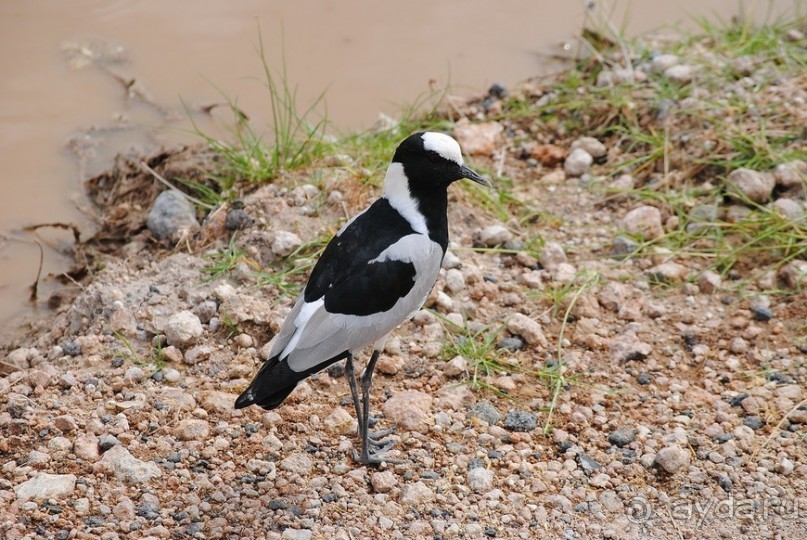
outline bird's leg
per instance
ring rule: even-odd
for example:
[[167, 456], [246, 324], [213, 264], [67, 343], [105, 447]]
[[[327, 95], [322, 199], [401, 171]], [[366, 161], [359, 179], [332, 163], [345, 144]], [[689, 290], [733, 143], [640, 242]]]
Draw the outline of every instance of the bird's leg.
[[[375, 437], [382, 437], [392, 433], [394, 429], [384, 431], [376, 433], [371, 436], [369, 432], [369, 411], [370, 399], [369, 392], [372, 381], [373, 372], [380, 353], [380, 350], [374, 350], [361, 378], [362, 400], [362, 415], [359, 421], [360, 426], [359, 428], [362, 439], [362, 450], [360, 456], [355, 456], [360, 461], [365, 464], [378, 464], [383, 462], [394, 463], [399, 463], [399, 461], [383, 458], [384, 454], [391, 448], [393, 441], [389, 440], [385, 441], [379, 441]], [[374, 448], [372, 453], [368, 450], [371, 444]]]
[[362, 422], [363, 414], [361, 404], [360, 404], [355, 372], [352, 359], [352, 355], [348, 355], [345, 364], [345, 373], [350, 387], [358, 424], [358, 429], [360, 437], [364, 440], [364, 434]]

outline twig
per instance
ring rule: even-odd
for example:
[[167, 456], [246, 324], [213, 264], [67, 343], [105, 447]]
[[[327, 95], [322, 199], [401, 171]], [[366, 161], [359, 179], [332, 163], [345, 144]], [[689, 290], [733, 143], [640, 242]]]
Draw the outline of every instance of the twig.
[[209, 204], [187, 194], [177, 188], [144, 162], [140, 162], [141, 167], [146, 171], [153, 175], [155, 179], [156, 179], [171, 189], [177, 192], [192, 202], [209, 210], [214, 208], [214, 205]]
[[802, 406], [807, 404], [807, 398], [806, 398], [797, 404], [783, 416], [774, 428], [771, 433], [763, 443], [754, 453], [751, 458], [752, 461], [755, 461], [758, 455], [764, 450], [774, 437], [779, 431], [784, 422], [791, 414]]

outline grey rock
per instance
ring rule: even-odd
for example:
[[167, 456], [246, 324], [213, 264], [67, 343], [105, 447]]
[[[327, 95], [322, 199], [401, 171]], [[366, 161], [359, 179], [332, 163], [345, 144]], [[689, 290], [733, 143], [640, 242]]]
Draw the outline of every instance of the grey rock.
[[571, 144], [571, 151], [579, 148], [585, 151], [594, 158], [601, 158], [607, 154], [607, 147], [597, 139], [593, 137], [580, 137]]
[[651, 64], [651, 71], [655, 73], [663, 73], [667, 70], [679, 64], [680, 60], [678, 56], [673, 54], [663, 54], [653, 57]]
[[184, 232], [198, 229], [199, 224], [196, 218], [195, 208], [186, 197], [174, 190], [166, 190], [159, 194], [155, 200], [147, 219], [147, 226], [152, 235], [160, 240], [177, 240]]
[[670, 67], [664, 71], [664, 75], [669, 79], [680, 84], [686, 84], [692, 81], [696, 70], [693, 66], [685, 64], [678, 64]]
[[230, 208], [225, 219], [225, 228], [229, 230], [238, 230], [250, 228], [255, 221], [241, 208]]
[[528, 432], [534, 430], [537, 425], [537, 416], [532, 413], [524, 411], [510, 411], [505, 418], [503, 425], [504, 428], [511, 431], [522, 432]]
[[773, 172], [776, 184], [788, 189], [807, 184], [807, 162], [799, 160], [789, 162], [780, 164], [775, 168]]
[[505, 226], [496, 224], [497, 225], [489, 225], [481, 230], [478, 235], [478, 244], [487, 247], [493, 247], [504, 244], [512, 239], [512, 234]]
[[99, 448], [101, 452], [105, 452], [115, 446], [120, 445], [120, 441], [114, 436], [109, 434], [105, 434], [100, 436], [99, 443]]
[[610, 257], [616, 260], [624, 260], [634, 253], [639, 249], [639, 244], [635, 241], [625, 236], [617, 236], [613, 241], [610, 253]]
[[743, 425], [748, 427], [755, 431], [761, 429], [765, 424], [764, 420], [760, 417], [755, 415], [751, 415], [743, 419]]
[[516, 336], [511, 337], [506, 337], [501, 340], [496, 346], [501, 349], [506, 349], [512, 352], [520, 350], [524, 348], [525, 344], [524, 340]]
[[576, 148], [569, 154], [564, 163], [564, 170], [568, 176], [575, 177], [581, 176], [588, 171], [593, 162], [593, 156], [581, 148]]
[[633, 442], [636, 438], [637, 432], [635, 429], [623, 427], [612, 432], [608, 437], [608, 442], [616, 446], [621, 448], [626, 446]]
[[470, 412], [471, 416], [474, 416], [486, 422], [491, 425], [496, 425], [502, 420], [502, 414], [492, 405], [486, 401], [479, 401]]
[[583, 453], [579, 453], [576, 457], [578, 464], [583, 471], [587, 474], [589, 474], [602, 468], [602, 465], [589, 455]]
[[567, 258], [562, 245], [556, 242], [547, 242], [542, 249], [539, 259], [540, 264], [544, 268], [551, 269], [562, 263], [566, 262]]
[[733, 171], [728, 175], [727, 180], [729, 184], [728, 193], [741, 200], [746, 198], [753, 202], [761, 204], [767, 202], [771, 195], [776, 183], [773, 175], [745, 168], [741, 168]]
[[301, 246], [303, 242], [299, 236], [289, 231], [275, 231], [270, 247], [272, 252], [278, 257], [284, 257], [289, 255]]
[[794, 199], [782, 197], [773, 202], [773, 206], [780, 214], [792, 220], [800, 220], [805, 214], [805, 210], [802, 204]]

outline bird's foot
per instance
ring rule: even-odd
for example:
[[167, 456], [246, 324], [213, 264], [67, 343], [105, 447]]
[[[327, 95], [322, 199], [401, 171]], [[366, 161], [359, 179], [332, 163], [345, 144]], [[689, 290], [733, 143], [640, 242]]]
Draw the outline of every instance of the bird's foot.
[[371, 452], [365, 449], [360, 453], [354, 449], [353, 452], [353, 458], [355, 461], [364, 465], [379, 465], [383, 463], [390, 464], [400, 464], [405, 462], [403, 460], [393, 459], [385, 456], [392, 446], [393, 441], [386, 441], [386, 444], [382, 447], [377, 448], [375, 451]]
[[396, 426], [388, 429], [371, 432], [368, 433], [368, 443], [373, 446], [377, 448], [385, 447], [389, 448], [394, 442], [390, 440], [382, 440], [383, 437], [386, 437], [396, 432]]

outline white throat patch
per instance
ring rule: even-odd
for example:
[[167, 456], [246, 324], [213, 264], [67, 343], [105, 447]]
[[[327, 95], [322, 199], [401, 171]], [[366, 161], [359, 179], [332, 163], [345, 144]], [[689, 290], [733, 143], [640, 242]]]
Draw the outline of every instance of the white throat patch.
[[425, 150], [434, 151], [442, 157], [459, 165], [463, 165], [463, 160], [460, 147], [456, 140], [449, 136], [442, 133], [432, 132], [427, 132], [422, 135], [423, 142]]
[[407, 220], [414, 231], [423, 234], [428, 234], [428, 230], [425, 218], [418, 209], [417, 201], [412, 197], [409, 189], [408, 182], [402, 163], [392, 162], [388, 168], [383, 186], [384, 197], [389, 201], [390, 205], [402, 215]]

